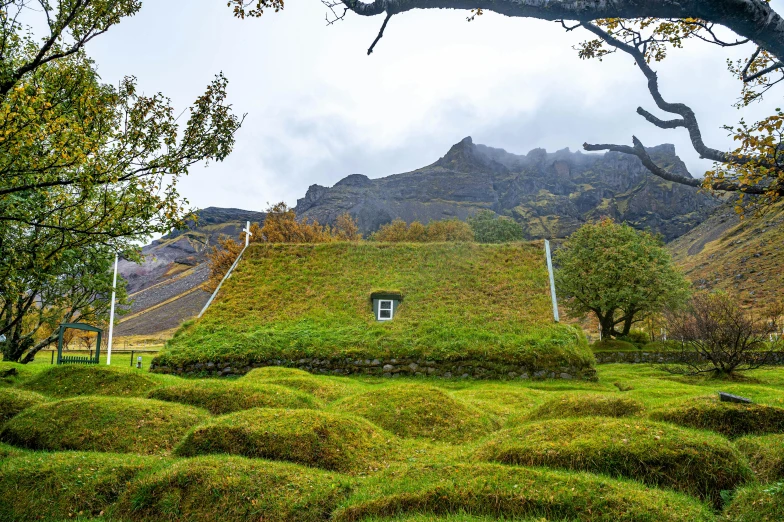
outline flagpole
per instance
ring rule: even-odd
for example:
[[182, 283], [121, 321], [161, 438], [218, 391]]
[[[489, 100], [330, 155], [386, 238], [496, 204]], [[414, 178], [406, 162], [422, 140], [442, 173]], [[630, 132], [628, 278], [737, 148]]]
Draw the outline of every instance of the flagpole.
[[550, 245], [549, 241], [545, 239], [544, 243], [545, 243], [546, 258], [550, 284], [552, 304], [553, 308], [553, 313], [555, 322], [559, 322], [559, 315], [557, 302], [553, 268], [551, 254]]
[[111, 354], [113, 338], [113, 327], [115, 307], [116, 289], [118, 266], [118, 261], [119, 255], [116, 254], [114, 266], [113, 286], [111, 299], [109, 332], [108, 336], [107, 359], [107, 365], [111, 365]]

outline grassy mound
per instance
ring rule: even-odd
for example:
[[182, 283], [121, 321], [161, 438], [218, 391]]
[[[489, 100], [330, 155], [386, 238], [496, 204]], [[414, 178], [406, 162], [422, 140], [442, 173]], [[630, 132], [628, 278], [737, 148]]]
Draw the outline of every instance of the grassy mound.
[[86, 517], [97, 516], [106, 510], [118, 497], [130, 481], [140, 474], [160, 467], [166, 463], [157, 458], [123, 455], [67, 452], [63, 453], [30, 453], [0, 462], [0, 520], [14, 521], [65, 520]]
[[389, 436], [366, 421], [326, 412], [299, 410], [267, 409], [254, 409], [219, 417], [190, 431], [174, 452], [181, 456], [194, 456], [215, 453], [224, 453], [259, 458], [288, 461], [329, 470], [345, 472], [378, 468], [386, 452]]
[[[388, 517], [371, 517], [363, 519], [363, 522], [491, 522], [497, 522], [511, 519], [497, 518], [493, 516], [477, 516], [464, 513], [457, 513], [455, 514], [442, 515], [422, 514], [410, 514]], [[516, 522], [548, 522], [548, 519], [538, 517], [536, 518], [515, 519]]]
[[29, 408], [8, 421], [0, 432], [0, 440], [25, 448], [56, 451], [61, 450], [94, 451], [146, 454], [161, 454], [169, 452], [191, 427], [204, 421], [209, 416], [205, 411], [191, 407], [161, 401], [133, 398], [81, 397], [42, 404]]
[[749, 436], [741, 438], [735, 441], [736, 446], [748, 459], [752, 468], [760, 481], [764, 483], [779, 480], [784, 480], [784, 435], [780, 434], [775, 435], [759, 436]]
[[337, 411], [355, 414], [365, 418], [381, 427], [402, 437], [425, 438], [450, 442], [462, 442], [483, 436], [499, 427], [497, 420], [475, 407], [453, 398], [445, 392], [437, 388], [412, 384], [386, 387], [355, 395], [334, 403], [332, 407]]
[[340, 522], [365, 520], [373, 516], [380, 517], [410, 513], [444, 515], [461, 511], [475, 515], [486, 515], [516, 519], [528, 517], [550, 517], [556, 520], [660, 522], [675, 521], [693, 522], [714, 520], [708, 507], [694, 499], [677, 493], [647, 488], [638, 484], [582, 473], [569, 473], [484, 464], [471, 465], [439, 465], [420, 467], [394, 468], [364, 480], [353, 495], [334, 513], [333, 520]]
[[532, 411], [529, 416], [532, 419], [546, 419], [572, 417], [600, 416], [605, 417], [625, 417], [640, 413], [644, 408], [642, 403], [634, 399], [617, 395], [608, 395], [588, 393], [570, 393], [551, 398]]
[[[521, 367], [561, 372], [564, 366], [592, 372], [594, 358], [583, 335], [571, 326], [552, 323], [547, 274], [540, 245], [530, 243], [495, 245], [447, 243], [407, 244], [351, 243], [312, 244], [251, 245], [230, 280], [226, 282], [221, 298], [215, 302], [202, 319], [181, 329], [155, 361], [155, 365], [173, 367], [209, 361], [241, 368], [251, 363], [278, 360], [296, 361], [303, 358], [380, 360], [390, 358], [439, 361], [481, 361], [485, 365], [504, 364]], [[402, 292], [404, 298], [392, 321], [376, 322], [370, 299], [371, 291], [390, 288]], [[510, 302], [525, 303], [519, 306], [509, 306]]]
[[725, 511], [725, 519], [729, 522], [779, 522], [784, 519], [784, 481], [775, 484], [750, 486], [736, 491], [732, 502]]
[[594, 342], [591, 346], [591, 349], [595, 352], [599, 351], [618, 352], [626, 351], [637, 352], [641, 350], [636, 345], [630, 342], [616, 339], [603, 339], [603, 340]]
[[0, 443], [0, 460], [24, 454], [26, 451], [6, 444]]
[[784, 433], [784, 408], [757, 404], [741, 404], [721, 402], [716, 397], [699, 397], [690, 400], [680, 401], [672, 405], [651, 412], [650, 417], [655, 420], [661, 420], [684, 426], [713, 431], [732, 438], [750, 434]]
[[0, 425], [27, 408], [47, 401], [43, 395], [29, 391], [11, 388], [0, 388]]
[[85, 395], [98, 395], [136, 397], [141, 397], [145, 395], [152, 389], [161, 385], [160, 379], [134, 369], [103, 366], [61, 365], [48, 368], [21, 384], [23, 388], [41, 393], [48, 396], [64, 398]]
[[295, 368], [282, 367], [276, 366], [270, 366], [253, 369], [242, 377], [246, 380], [261, 380], [298, 377], [312, 377], [313, 375], [306, 371]]
[[652, 486], [670, 488], [721, 504], [721, 490], [731, 490], [754, 477], [742, 454], [722, 437], [698, 432], [649, 421], [602, 418], [553, 420], [531, 423], [521, 427], [497, 433], [477, 450], [476, 459], [525, 466], [545, 466], [587, 471], [635, 479]]
[[260, 382], [279, 385], [309, 393], [327, 402], [333, 401], [365, 390], [364, 386], [360, 383], [351, 379], [336, 377], [319, 376], [297, 369], [273, 367], [266, 367], [253, 370], [239, 379], [243, 382]]
[[295, 465], [222, 456], [179, 460], [169, 467], [133, 482], [108, 515], [124, 520], [143, 521], [178, 520], [205, 521], [219, 520], [228, 522], [252, 520], [270, 522], [322, 521], [329, 518], [329, 514], [348, 493], [350, 485], [338, 475]]
[[270, 384], [240, 383], [212, 380], [184, 382], [180, 384], [155, 389], [148, 394], [148, 398], [186, 404], [206, 409], [214, 414], [223, 414], [253, 408], [315, 408], [319, 407], [318, 401], [310, 395], [284, 387]]
[[28, 364], [26, 365], [15, 363], [0, 361], [0, 387], [5, 386], [11, 386], [28, 379], [34, 376], [42, 370], [42, 366]]

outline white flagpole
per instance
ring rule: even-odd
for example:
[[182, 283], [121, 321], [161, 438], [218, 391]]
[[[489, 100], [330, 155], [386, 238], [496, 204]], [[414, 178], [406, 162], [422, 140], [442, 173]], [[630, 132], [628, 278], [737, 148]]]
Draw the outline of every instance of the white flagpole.
[[108, 338], [107, 357], [107, 365], [110, 365], [111, 361], [111, 354], [113, 338], [113, 324], [115, 308], [116, 288], [117, 277], [118, 267], [118, 260], [119, 256], [116, 254], [114, 267], [113, 286], [112, 294], [111, 298], [110, 315], [110, 321]]
[[551, 256], [550, 245], [548, 240], [545, 240], [545, 247], [547, 263], [549, 274], [550, 285], [552, 302], [554, 318], [555, 322], [559, 322], [559, 315], [557, 303], [555, 283], [554, 280], [554, 275]]

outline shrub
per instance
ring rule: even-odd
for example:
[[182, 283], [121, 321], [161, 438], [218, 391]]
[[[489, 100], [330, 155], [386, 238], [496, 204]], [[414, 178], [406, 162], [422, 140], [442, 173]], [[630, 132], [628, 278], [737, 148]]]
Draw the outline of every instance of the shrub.
[[21, 384], [23, 388], [54, 397], [69, 397], [83, 395], [101, 395], [135, 397], [142, 397], [152, 389], [161, 385], [161, 381], [154, 376], [127, 368], [122, 368], [102, 366], [60, 365], [49, 368]]
[[671, 336], [682, 341], [682, 356], [683, 364], [664, 367], [668, 371], [675, 374], [696, 375], [710, 373], [716, 376], [729, 376], [744, 371], [752, 370], [770, 364], [772, 355], [781, 343], [778, 334], [773, 342], [769, 342], [769, 336], [771, 332], [779, 333], [775, 318], [756, 317], [752, 312], [742, 308], [739, 297], [720, 292], [711, 294], [703, 293], [694, 295], [686, 308], [669, 313], [668, 321]]
[[216, 453], [223, 453], [249, 457], [288, 461], [329, 470], [345, 472], [379, 467], [385, 453], [389, 437], [367, 421], [332, 413], [298, 410], [268, 409], [254, 409], [219, 417], [193, 429], [177, 447], [175, 453], [181, 456], [192, 456]]
[[521, 225], [515, 222], [512, 218], [499, 216], [494, 212], [489, 210], [480, 210], [478, 213], [468, 219], [468, 223], [472, 231], [476, 241], [483, 243], [499, 243], [523, 240], [523, 233]]
[[344, 499], [350, 490], [350, 482], [336, 474], [289, 464], [222, 456], [178, 460], [171, 466], [133, 482], [109, 512], [109, 517], [138, 522], [172, 520], [239, 522], [251, 520], [262, 520], [266, 522], [312, 522], [326, 520], [336, 505]]
[[618, 337], [619, 340], [628, 342], [633, 344], [639, 347], [648, 344], [650, 341], [650, 336], [644, 331], [640, 330], [632, 329], [625, 335]]
[[757, 436], [749, 436], [741, 438], [735, 441], [736, 446], [747, 458], [751, 466], [761, 483], [772, 482], [778, 480], [784, 480], [784, 435], [780, 434], [775, 435]]
[[616, 480], [586, 473], [573, 473], [512, 467], [492, 464], [411, 466], [406, 468], [393, 467], [385, 472], [365, 479], [350, 498], [332, 515], [335, 522], [351, 522], [365, 520], [371, 516], [381, 517], [413, 513], [443, 515], [461, 511], [475, 515], [487, 515], [517, 520], [526, 517], [553, 517], [557, 520], [579, 520], [597, 522], [626, 522], [713, 521], [713, 515], [708, 508], [697, 500], [678, 493], [648, 488], [636, 483]]
[[9, 388], [0, 388], [0, 425], [27, 408], [47, 401], [43, 395], [37, 393], [24, 390]]
[[588, 393], [569, 393], [554, 397], [543, 403], [529, 414], [529, 419], [545, 419], [571, 417], [601, 416], [606, 417], [623, 417], [635, 415], [643, 411], [644, 407], [640, 401], [623, 396]]
[[186, 404], [206, 409], [214, 414], [223, 414], [247, 409], [264, 407], [273, 408], [320, 408], [318, 401], [310, 395], [281, 386], [271, 384], [231, 382], [212, 380], [199, 380], [156, 389], [149, 393], [148, 398]]
[[684, 426], [713, 431], [734, 438], [749, 434], [784, 433], [784, 408], [755, 404], [741, 404], [721, 402], [716, 397], [701, 397], [688, 400], [684, 400], [651, 412], [650, 417], [655, 420], [661, 420]]
[[155, 400], [132, 398], [81, 397], [42, 404], [29, 408], [8, 421], [0, 432], [0, 440], [25, 448], [55, 451], [60, 450], [70, 450], [149, 454], [161, 454], [169, 452], [191, 427], [204, 421], [208, 416], [205, 411], [191, 407]]
[[370, 240], [384, 242], [470, 242], [474, 240], [474, 234], [467, 223], [454, 219], [438, 221], [430, 221], [426, 226], [417, 220], [409, 224], [400, 219], [396, 219], [390, 223], [381, 226], [378, 231], [372, 234]]
[[130, 481], [142, 473], [161, 467], [168, 463], [157, 458], [140, 456], [69, 452], [51, 453], [32, 452], [3, 461], [0, 465], [0, 520], [14, 521], [65, 520], [93, 516], [98, 517], [114, 502]]
[[599, 351], [608, 351], [612, 352], [621, 351], [639, 351], [638, 347], [630, 342], [619, 339], [609, 339], [605, 338], [592, 344], [591, 347], [594, 352]]
[[725, 519], [729, 522], [781, 522], [784, 511], [784, 481], [773, 484], [748, 486], [735, 492], [733, 500], [725, 511]]
[[670, 488], [721, 504], [721, 490], [730, 490], [754, 478], [752, 472], [739, 451], [722, 437], [674, 427], [666, 424], [640, 420], [633, 421], [605, 418], [552, 420], [533, 423], [495, 434], [476, 451], [476, 459], [515, 465], [556, 467], [630, 478], [652, 486]]
[[497, 421], [477, 408], [453, 398], [440, 389], [420, 385], [408, 384], [387, 387], [351, 396], [333, 404], [333, 408], [338, 411], [356, 414], [401, 437], [426, 438], [451, 442], [462, 442], [483, 436], [499, 427]]

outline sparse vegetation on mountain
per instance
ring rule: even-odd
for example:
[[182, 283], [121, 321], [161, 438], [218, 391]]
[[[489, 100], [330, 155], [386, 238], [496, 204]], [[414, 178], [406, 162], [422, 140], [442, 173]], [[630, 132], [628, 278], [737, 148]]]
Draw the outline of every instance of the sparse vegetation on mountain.
[[593, 314], [599, 321], [603, 338], [615, 337], [628, 335], [633, 325], [646, 314], [659, 312], [666, 307], [675, 308], [687, 298], [689, 285], [683, 275], [673, 264], [671, 256], [659, 239], [646, 232], [640, 232], [625, 224], [617, 224], [607, 219], [597, 223], [587, 223], [571, 235], [555, 255], [557, 289], [566, 298], [565, 306], [570, 313], [577, 317]]

